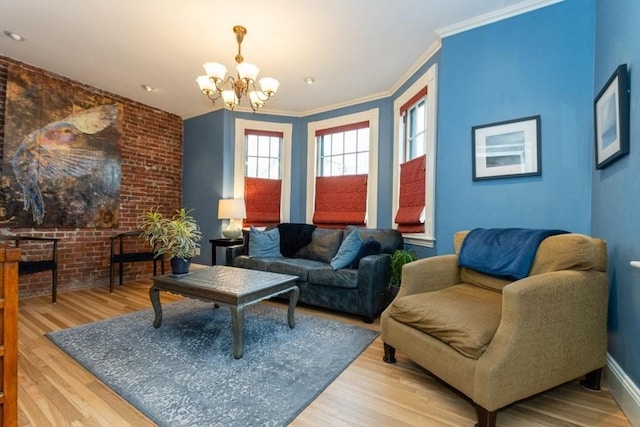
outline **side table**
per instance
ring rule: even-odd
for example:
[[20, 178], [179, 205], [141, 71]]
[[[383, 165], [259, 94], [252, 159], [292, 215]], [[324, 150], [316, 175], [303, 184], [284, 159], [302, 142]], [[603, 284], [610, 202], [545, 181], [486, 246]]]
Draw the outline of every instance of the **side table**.
[[220, 239], [209, 239], [212, 246], [212, 265], [216, 265], [216, 247], [225, 247], [225, 266], [232, 266], [233, 261], [232, 258], [232, 247], [242, 246], [244, 243], [242, 238], [234, 239], [218, 238]]

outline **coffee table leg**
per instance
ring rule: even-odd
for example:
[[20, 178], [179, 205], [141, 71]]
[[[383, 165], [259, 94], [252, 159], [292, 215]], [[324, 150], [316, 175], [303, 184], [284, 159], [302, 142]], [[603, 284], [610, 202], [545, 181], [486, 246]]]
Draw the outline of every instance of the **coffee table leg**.
[[162, 311], [160, 299], [159, 294], [159, 290], [152, 286], [149, 291], [150, 298], [155, 314], [155, 318], [153, 322], [154, 328], [160, 328], [162, 321]]
[[235, 359], [240, 359], [243, 355], [243, 337], [244, 315], [244, 306], [232, 306], [230, 310], [231, 312], [233, 331], [233, 355]]
[[291, 329], [295, 328], [295, 323], [294, 312], [299, 296], [300, 291], [298, 287], [294, 286], [290, 293], [289, 299], [288, 314], [288, 324]]

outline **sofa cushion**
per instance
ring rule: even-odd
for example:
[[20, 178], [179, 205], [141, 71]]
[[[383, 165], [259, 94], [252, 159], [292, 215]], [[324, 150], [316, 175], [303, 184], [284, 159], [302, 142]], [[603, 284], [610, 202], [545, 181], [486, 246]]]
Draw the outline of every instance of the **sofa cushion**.
[[362, 239], [365, 240], [369, 237], [372, 237], [380, 243], [382, 252], [390, 254], [394, 253], [396, 249], [402, 249], [404, 245], [402, 234], [394, 229], [380, 229], [361, 227], [350, 225], [345, 228], [345, 238], [350, 232], [357, 231]]
[[312, 270], [318, 268], [326, 267], [328, 265], [322, 262], [300, 258], [279, 258], [269, 263], [267, 271], [271, 272], [298, 276], [298, 281], [308, 281], [309, 273]]
[[390, 316], [400, 322], [408, 325], [430, 335], [448, 345], [467, 357], [478, 359], [483, 353], [493, 338], [501, 321], [501, 294], [469, 284], [461, 284], [436, 291], [410, 295], [396, 299], [393, 303], [390, 310]]
[[359, 250], [355, 257], [349, 266], [349, 268], [355, 269], [359, 268], [359, 264], [361, 259], [367, 256], [372, 255], [379, 255], [382, 251], [380, 242], [376, 241], [371, 235], [363, 241]]
[[329, 264], [331, 260], [336, 254], [342, 241], [343, 231], [339, 229], [334, 229], [316, 228], [312, 234], [312, 239], [310, 243], [296, 252], [294, 256], [296, 258], [302, 258], [324, 262]]
[[282, 259], [282, 257], [264, 258], [251, 258], [247, 255], [241, 255], [234, 258], [233, 263], [235, 267], [253, 269], [253, 270], [268, 271], [268, 268], [271, 263]]
[[358, 233], [351, 233], [345, 238], [344, 238], [336, 254], [331, 260], [330, 265], [332, 269], [337, 270], [349, 266], [358, 253], [362, 245], [362, 239]]
[[278, 228], [263, 231], [251, 226], [249, 234], [249, 257], [280, 257], [280, 237]]
[[316, 285], [321, 285], [329, 287], [352, 289], [358, 288], [358, 270], [342, 268], [344, 269], [334, 270], [330, 267], [325, 265], [324, 267], [314, 269], [309, 271], [308, 279], [309, 283]]

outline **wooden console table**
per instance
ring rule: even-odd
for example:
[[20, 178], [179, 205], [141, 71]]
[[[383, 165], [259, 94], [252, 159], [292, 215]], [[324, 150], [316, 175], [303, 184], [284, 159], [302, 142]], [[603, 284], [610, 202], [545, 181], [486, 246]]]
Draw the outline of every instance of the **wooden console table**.
[[0, 241], [13, 241], [16, 247], [20, 247], [20, 242], [42, 243], [51, 244], [49, 255], [35, 259], [21, 260], [19, 263], [19, 275], [25, 275], [48, 271], [52, 271], [52, 303], [56, 303], [57, 293], [57, 246], [58, 238], [49, 238], [32, 236], [2, 235]]
[[16, 426], [18, 422], [17, 387], [18, 335], [18, 263], [20, 259], [20, 248], [0, 248], [0, 372], [0, 426]]

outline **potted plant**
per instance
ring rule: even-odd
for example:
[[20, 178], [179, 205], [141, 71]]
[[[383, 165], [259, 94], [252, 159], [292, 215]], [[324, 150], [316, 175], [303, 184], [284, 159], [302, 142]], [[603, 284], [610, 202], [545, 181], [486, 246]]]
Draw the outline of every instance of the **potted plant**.
[[388, 286], [389, 301], [393, 300], [397, 294], [400, 288], [402, 275], [402, 269], [404, 265], [417, 259], [417, 255], [413, 249], [398, 249], [392, 254], [391, 261], [391, 274]]
[[153, 249], [156, 257], [165, 254], [169, 255], [173, 274], [185, 274], [189, 272], [190, 261], [199, 246], [199, 242], [202, 238], [200, 229], [194, 218], [189, 215], [190, 211], [181, 208], [170, 218], [165, 217], [156, 209], [152, 209], [140, 217], [139, 227], [142, 231], [140, 235]]

